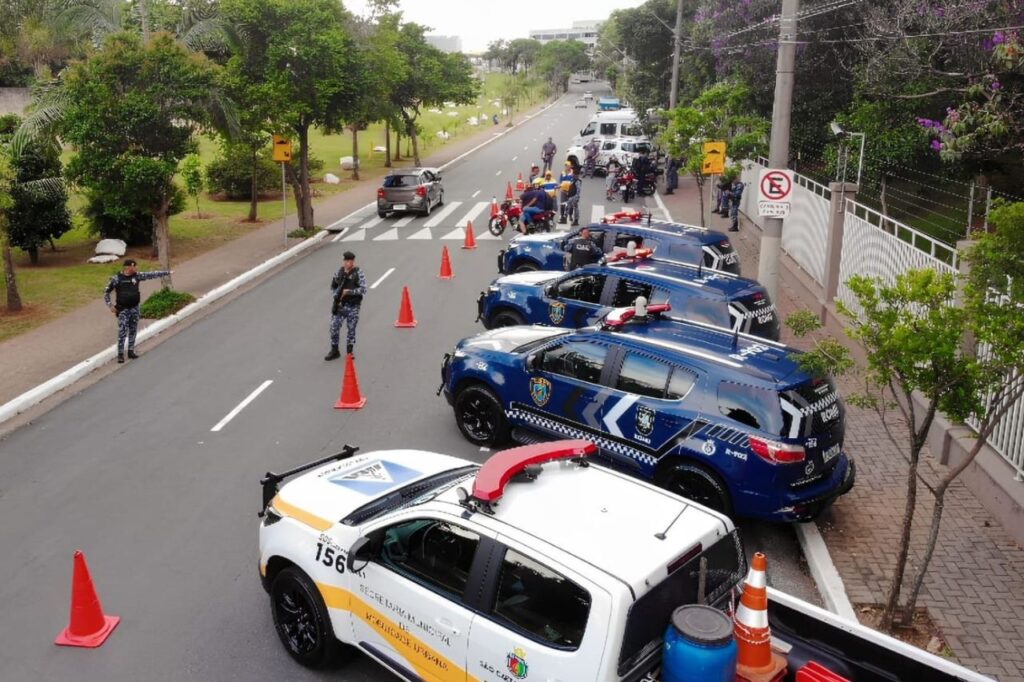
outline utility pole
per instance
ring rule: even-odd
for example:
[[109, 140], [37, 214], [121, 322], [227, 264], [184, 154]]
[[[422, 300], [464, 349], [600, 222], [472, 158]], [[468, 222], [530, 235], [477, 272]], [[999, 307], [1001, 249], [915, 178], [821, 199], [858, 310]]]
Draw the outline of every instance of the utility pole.
[[679, 75], [681, 52], [681, 36], [683, 16], [683, 0], [677, 0], [675, 27], [673, 32], [674, 42], [674, 51], [673, 58], [672, 77], [669, 108], [673, 109], [677, 106]]
[[[799, 0], [782, 0], [774, 102], [769, 155], [769, 168], [783, 169], [788, 168], [795, 55], [796, 51], [797, 17]], [[758, 279], [773, 300], [777, 300], [777, 283], [783, 219], [779, 218], [766, 218], [761, 240]]]

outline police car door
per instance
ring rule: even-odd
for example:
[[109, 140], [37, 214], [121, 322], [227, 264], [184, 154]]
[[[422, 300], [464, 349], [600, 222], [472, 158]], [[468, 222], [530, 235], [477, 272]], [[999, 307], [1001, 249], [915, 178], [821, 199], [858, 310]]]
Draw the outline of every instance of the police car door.
[[373, 539], [374, 557], [362, 570], [352, 575], [352, 619], [354, 640], [359, 647], [406, 679], [421, 679], [433, 682], [466, 681], [468, 639], [473, 613], [465, 604], [471, 570], [484, 534], [478, 529], [440, 517], [410, 514], [397, 520], [393, 517], [379, 527], [371, 527], [363, 533]]
[[548, 317], [552, 325], [576, 328], [595, 323], [597, 314], [606, 303], [607, 276], [602, 273], [576, 271], [577, 273], [561, 279], [550, 285], [547, 291], [549, 299]]
[[538, 353], [533, 359], [528, 380], [530, 402], [524, 406], [525, 417], [523, 421], [527, 427], [558, 437], [587, 437], [602, 431], [601, 412], [609, 390], [601, 384], [606, 371], [606, 360], [609, 350], [607, 346], [588, 340], [565, 341]]
[[698, 379], [697, 374], [685, 368], [671, 364], [652, 355], [632, 349], [618, 349], [612, 363], [613, 394], [606, 405], [603, 421], [609, 433], [622, 441], [626, 447], [605, 453], [617, 465], [651, 475], [658, 459], [687, 438], [687, 429], [698, 416], [698, 410], [688, 405], [686, 399]]

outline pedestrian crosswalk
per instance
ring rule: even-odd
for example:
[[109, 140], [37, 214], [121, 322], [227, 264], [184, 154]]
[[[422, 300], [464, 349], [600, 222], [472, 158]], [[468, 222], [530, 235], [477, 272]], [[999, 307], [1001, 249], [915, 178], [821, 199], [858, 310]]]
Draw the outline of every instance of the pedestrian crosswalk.
[[[414, 240], [421, 241], [438, 240], [461, 241], [465, 239], [466, 225], [471, 221], [474, 226], [474, 236], [477, 241], [507, 239], [513, 235], [508, 231], [501, 237], [492, 236], [487, 228], [490, 201], [471, 202], [451, 201], [438, 208], [428, 217], [413, 215], [400, 216], [396, 219], [379, 217], [374, 213], [345, 220], [345, 230], [333, 238], [333, 242], [358, 242], [367, 241], [380, 242]], [[593, 204], [590, 209], [589, 222], [599, 222], [604, 216], [621, 208], [617, 205]], [[566, 224], [556, 224], [556, 229], [563, 232], [572, 228]], [[586, 208], [581, 206], [581, 218], [586, 220]], [[644, 208], [639, 204], [632, 204], [638, 208]]]

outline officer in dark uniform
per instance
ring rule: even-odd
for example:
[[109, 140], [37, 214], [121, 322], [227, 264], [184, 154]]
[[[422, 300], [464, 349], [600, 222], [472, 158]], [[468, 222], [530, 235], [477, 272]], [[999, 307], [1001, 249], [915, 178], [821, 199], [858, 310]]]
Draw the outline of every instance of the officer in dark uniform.
[[347, 323], [347, 354], [352, 355], [356, 339], [356, 328], [358, 324], [361, 302], [367, 291], [367, 287], [365, 277], [361, 269], [355, 266], [355, 254], [347, 250], [343, 255], [343, 265], [335, 274], [330, 284], [333, 296], [332, 313], [330, 327], [330, 351], [324, 359], [328, 361], [341, 357], [339, 350], [340, 330], [343, 323]]
[[[124, 261], [122, 270], [111, 278], [104, 292], [104, 302], [118, 318], [117, 363], [123, 363], [125, 359], [124, 350], [127, 339], [127, 357], [134, 360], [138, 357], [134, 350], [139, 318], [139, 309], [141, 298], [139, 282], [169, 276], [172, 271], [156, 271], [144, 273], [138, 273], [136, 261], [129, 258]], [[111, 300], [111, 293], [115, 293], [114, 301]]]
[[568, 270], [574, 270], [589, 264], [599, 262], [604, 256], [603, 250], [592, 240], [589, 229], [585, 226], [576, 238], [572, 239], [567, 246], [568, 260]]

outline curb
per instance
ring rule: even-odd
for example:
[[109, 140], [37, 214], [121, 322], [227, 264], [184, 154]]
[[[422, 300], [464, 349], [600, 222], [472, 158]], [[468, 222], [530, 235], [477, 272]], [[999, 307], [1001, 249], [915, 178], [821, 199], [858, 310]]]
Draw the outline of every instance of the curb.
[[[195, 301], [176, 313], [147, 326], [138, 333], [137, 342], [143, 342], [202, 310], [228, 294], [277, 266], [303, 253], [328, 237], [337, 226], [368, 208], [375, 206], [376, 202], [371, 202], [334, 221], [314, 236], [275, 256], [208, 292]], [[98, 368], [114, 360], [116, 353], [116, 343], [82, 361], [47, 381], [38, 385], [0, 406], [0, 426], [53, 395], [69, 387]], [[520, 127], [521, 123], [493, 135], [488, 139], [439, 167], [443, 170]], [[521, 120], [525, 123], [556, 105], [563, 98], [558, 98], [534, 114], [526, 116]], [[330, 235], [335, 237], [347, 227]]]
[[[827, 546], [815, 522], [793, 524], [795, 533], [808, 565], [811, 574], [826, 609], [840, 617], [855, 623], [859, 622], [846, 592], [844, 584], [832, 559]], [[672, 221], [671, 214], [657, 191], [654, 195], [656, 201], [668, 220]]]

